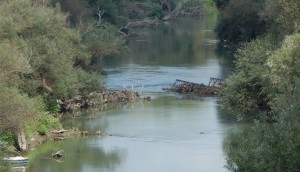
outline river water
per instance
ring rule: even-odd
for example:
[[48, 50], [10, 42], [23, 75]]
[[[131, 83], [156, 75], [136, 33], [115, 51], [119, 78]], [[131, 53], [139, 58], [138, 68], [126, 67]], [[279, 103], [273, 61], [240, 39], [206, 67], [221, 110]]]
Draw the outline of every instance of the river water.
[[[216, 172], [224, 172], [226, 162], [222, 147], [224, 139], [228, 133], [236, 130], [240, 127], [234, 118], [224, 115], [219, 108], [218, 97], [189, 97], [162, 91], [161, 88], [171, 86], [176, 79], [208, 84], [209, 77], [225, 78], [232, 70], [230, 59], [225, 58], [223, 54], [215, 52], [217, 41], [213, 30], [217, 15], [207, 15], [200, 18], [191, 20], [180, 20], [153, 27], [131, 30], [138, 35], [129, 37], [127, 44], [130, 51], [124, 56], [105, 59], [101, 63], [108, 75], [102, 79], [108, 88], [115, 89], [133, 89], [140, 92], [142, 96], [151, 96], [152, 100], [129, 104], [118, 109], [102, 111], [88, 110], [79, 117], [65, 121], [65, 127], [72, 127], [90, 131], [100, 130], [106, 132], [105, 136], [98, 137], [92, 136], [84, 138], [68, 139], [58, 142], [49, 142], [36, 150], [27, 170], [31, 172], [61, 172], [65, 171], [80, 172], [189, 172], [209, 171]], [[59, 161], [48, 159], [49, 155], [58, 150], [64, 150], [64, 157]]]

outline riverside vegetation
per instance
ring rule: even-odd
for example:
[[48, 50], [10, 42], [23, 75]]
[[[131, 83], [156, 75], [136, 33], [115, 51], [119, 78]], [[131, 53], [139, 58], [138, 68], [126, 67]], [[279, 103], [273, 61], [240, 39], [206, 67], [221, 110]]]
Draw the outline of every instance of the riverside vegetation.
[[[104, 0], [4, 0], [0, 2], [0, 101], [0, 157], [15, 151], [14, 149], [25, 150], [27, 149], [18, 143], [30, 138], [37, 132], [46, 133], [53, 129], [61, 128], [60, 121], [52, 115], [61, 112], [62, 107], [59, 103], [74, 99], [79, 95], [85, 97], [97, 95], [104, 92], [105, 88], [101, 83], [100, 73], [95, 67], [94, 62], [101, 58], [106, 58], [118, 53], [124, 53], [124, 46], [126, 31], [121, 29], [129, 23], [145, 20], [167, 20], [181, 16], [191, 16], [200, 14], [203, 8], [213, 10], [214, 6], [211, 0], [196, 1], [166, 0], [161, 1], [155, 0], [133, 1]], [[127, 94], [127, 92], [116, 92], [115, 94]], [[122, 100], [127, 98], [121, 97]]]
[[299, 18], [300, 14], [300, 1], [296, 0], [261, 0], [263, 1], [249, 0], [242, 1], [236, 0], [215, 0], [217, 6], [219, 10], [219, 20], [216, 29], [218, 35], [223, 45], [238, 47], [235, 52], [235, 63], [236, 67], [233, 73], [226, 81], [222, 94], [222, 106], [229, 111], [237, 115], [239, 120], [254, 119], [254, 126], [238, 133], [229, 135], [224, 144], [224, 149], [227, 155], [227, 168], [231, 171], [284, 171], [295, 172], [300, 170], [300, 127], [299, 123], [300, 119], [299, 115], [300, 111], [299, 101], [300, 67], [300, 22]]

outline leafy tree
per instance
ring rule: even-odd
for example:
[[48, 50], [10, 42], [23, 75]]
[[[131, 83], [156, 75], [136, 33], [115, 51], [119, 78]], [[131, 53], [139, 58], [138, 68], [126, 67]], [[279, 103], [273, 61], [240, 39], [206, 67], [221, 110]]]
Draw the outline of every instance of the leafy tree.
[[[67, 98], [79, 93], [79, 89], [84, 89], [85, 85], [79, 84], [78, 75], [76, 68], [81, 66], [76, 66], [76, 64], [89, 64], [91, 55], [86, 51], [85, 47], [81, 42], [81, 36], [79, 31], [70, 28], [66, 21], [68, 16], [62, 13], [61, 14], [59, 7], [53, 9], [38, 5], [33, 4], [29, 1], [14, 0], [12, 1], [1, 3], [0, 10], [0, 28], [2, 31], [0, 35], [0, 40], [7, 42], [15, 47], [25, 59], [25, 64], [29, 65], [32, 71], [21, 76], [20, 88], [24, 91], [33, 96], [46, 92], [51, 92], [51, 94], [57, 98]], [[94, 83], [98, 83], [96, 79]]]
[[[298, 12], [300, 8], [298, 1], [286, 1], [279, 0], [275, 1], [266, 1], [265, 9], [260, 14], [261, 18], [266, 21], [268, 28], [267, 39], [257, 39], [249, 43], [243, 44], [242, 48], [237, 52], [237, 67], [235, 72], [228, 80], [223, 91], [224, 95], [224, 107], [236, 113], [241, 118], [251, 116], [257, 114], [268, 121], [262, 120], [253, 127], [237, 134], [233, 134], [227, 138], [224, 145], [224, 149], [227, 155], [227, 168], [231, 171], [299, 171], [300, 150], [299, 142], [300, 136], [299, 117], [300, 108], [299, 104], [300, 84], [299, 58], [300, 54], [300, 36], [298, 28], [299, 19], [294, 17]], [[260, 109], [261, 102], [266, 105], [267, 109]], [[274, 9], [276, 13], [272, 14], [270, 9]]]
[[[299, 32], [300, 30], [300, 18], [299, 20], [300, 12], [300, 1], [296, 0], [277, 0], [279, 4], [279, 12], [278, 19], [277, 19], [283, 26], [284, 32], [288, 34], [292, 34], [294, 32]], [[271, 3], [270, 0], [269, 3]]]
[[268, 66], [268, 60], [272, 52], [276, 47], [265, 38], [261, 38], [251, 42], [244, 44], [237, 52], [235, 56], [237, 60], [236, 61], [236, 70], [233, 75], [226, 79], [226, 84], [222, 92], [222, 101], [223, 107], [236, 114], [240, 120], [247, 116], [251, 114], [251, 117], [258, 117], [259, 112], [271, 111], [270, 103], [274, 96], [275, 89], [269, 74], [270, 74], [270, 69]]
[[272, 72], [272, 79], [279, 91], [274, 102], [273, 109], [277, 112], [281, 112], [288, 108], [299, 101], [298, 96], [299, 96], [298, 87], [300, 80], [300, 62], [299, 58], [300, 54], [300, 34], [298, 33], [288, 36], [284, 41], [282, 47], [275, 51], [271, 57], [269, 61], [269, 65], [271, 66]]
[[229, 42], [236, 44], [243, 41], [248, 41], [264, 33], [266, 29], [266, 25], [264, 21], [259, 19], [259, 14], [263, 7], [264, 1], [250, 0], [246, 0], [242, 1], [238, 0], [232, 0], [228, 1], [216, 1], [216, 3], [219, 8], [219, 16], [217, 25], [215, 29], [221, 41]]
[[0, 92], [1, 90], [0, 99], [0, 129], [1, 131], [6, 130], [12, 131], [16, 133], [20, 129], [22, 128], [31, 121], [35, 118], [38, 117], [39, 112], [37, 110], [37, 104], [34, 100], [23, 94], [20, 94], [18, 90], [14, 88], [8, 88], [2, 85], [0, 85]]
[[110, 24], [106, 23], [102, 27], [92, 30], [83, 36], [83, 40], [82, 43], [86, 45], [87, 49], [92, 55], [93, 58], [107, 56], [118, 53], [122, 50], [121, 48], [124, 43], [123, 39], [120, 37], [118, 31], [116, 27]]
[[300, 138], [300, 127], [299, 109], [296, 111], [290, 111], [286, 114], [282, 114], [280, 118], [276, 119], [276, 124], [262, 123], [256, 123], [256, 125], [239, 133], [229, 135], [226, 139], [224, 146], [224, 150], [227, 155], [227, 166], [228, 170], [236, 172], [242, 172], [246, 171], [251, 172], [261, 171], [270, 172], [279, 172], [284, 171], [295, 172], [300, 170], [300, 144], [299, 146]]

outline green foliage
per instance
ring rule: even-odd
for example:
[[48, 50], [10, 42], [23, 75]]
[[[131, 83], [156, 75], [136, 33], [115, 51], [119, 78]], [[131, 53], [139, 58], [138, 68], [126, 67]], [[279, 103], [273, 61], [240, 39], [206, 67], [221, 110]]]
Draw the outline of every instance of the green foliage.
[[216, 1], [217, 6], [219, 9], [219, 16], [217, 25], [215, 29], [220, 40], [223, 41], [235, 44], [241, 42], [250, 40], [260, 35], [266, 31], [266, 26], [265, 22], [259, 19], [259, 14], [263, 7], [264, 1], [250, 0], [242, 0], [244, 1], [236, 0], [231, 0], [227, 1]]
[[222, 92], [222, 101], [223, 107], [236, 114], [240, 120], [248, 115], [252, 114], [250, 118], [258, 117], [260, 111], [261, 112], [270, 111], [270, 102], [274, 96], [274, 88], [272, 84], [271, 79], [269, 74], [271, 69], [268, 66], [268, 60], [271, 53], [275, 48], [267, 39], [258, 39], [256, 40], [245, 44], [237, 51], [236, 55], [236, 72], [226, 80], [226, 84]]
[[155, 17], [159, 19], [163, 18], [164, 14], [163, 10], [162, 10], [160, 5], [158, 4], [153, 3], [149, 4], [149, 9], [150, 7], [149, 11], [151, 11], [146, 15], [149, 17]]
[[49, 3], [53, 6], [56, 6], [58, 3], [60, 6], [62, 11], [69, 14], [68, 18], [70, 21], [72, 25], [76, 25], [80, 23], [81, 22], [87, 22], [87, 20], [93, 16], [93, 11], [87, 4], [84, 0], [50, 0], [51, 2]]
[[17, 89], [13, 88], [8, 88], [0, 84], [0, 120], [0, 130], [9, 130], [16, 131], [27, 124], [27, 123], [36, 118], [39, 114], [40, 113], [36, 110], [37, 108], [37, 103], [32, 99], [25, 95], [20, 93]]
[[51, 129], [56, 129], [61, 128], [61, 124], [59, 120], [59, 119], [53, 117], [50, 115], [46, 114], [42, 116], [40, 117], [42, 118], [38, 119], [37, 127], [37, 131], [41, 134], [44, 135]]
[[[299, 32], [300, 30], [300, 18], [299, 20], [300, 12], [300, 1], [296, 0], [275, 0], [278, 2], [279, 8], [279, 14], [277, 20], [281, 23], [283, 27], [283, 31], [287, 34], [291, 34], [294, 32]], [[273, 2], [268, 2], [271, 3], [275, 3]]]
[[[3, 63], [3, 76], [0, 77], [3, 81], [10, 81], [16, 86], [31, 96], [36, 96], [49, 92], [57, 99], [69, 98], [80, 93], [80, 89], [83, 87], [79, 80], [77, 69], [83, 66], [85, 70], [92, 59], [86, 48], [81, 42], [81, 36], [78, 30], [71, 29], [67, 22], [67, 15], [61, 13], [59, 7], [52, 9], [44, 6], [32, 4], [29, 0], [14, 0], [12, 1], [2, 2], [0, 6], [0, 32], [1, 47], [3, 50], [0, 59]], [[106, 54], [113, 51], [118, 44], [114, 41], [118, 36], [112, 37], [116, 32], [104, 31], [99, 31], [102, 35], [93, 43], [102, 42], [102, 40], [112, 40], [112, 43], [105, 41], [109, 45], [104, 44], [107, 49]]]
[[284, 171], [295, 172], [300, 170], [300, 163], [299, 165], [300, 157], [300, 121], [298, 112], [295, 114], [285, 115], [277, 120], [276, 124], [258, 123], [250, 129], [244, 130], [240, 133], [231, 135], [225, 140], [224, 149], [227, 155], [227, 168], [231, 171], [238, 172], [242, 172], [246, 171], [251, 172], [261, 171], [270, 172], [279, 172]]
[[271, 57], [269, 61], [269, 65], [271, 66], [272, 70], [272, 79], [279, 91], [276, 98], [274, 102], [273, 109], [279, 112], [283, 111], [291, 105], [299, 101], [298, 96], [299, 98], [299, 91], [298, 87], [300, 80], [300, 62], [299, 58], [300, 52], [300, 34], [298, 33], [290, 36], [286, 37], [281, 48], [277, 49]]
[[244, 41], [248, 41], [252, 39], [257, 37], [258, 35], [269, 34], [271, 35], [273, 40], [280, 41], [287, 35], [292, 34], [300, 31], [300, 20], [298, 16], [300, 15], [300, 1], [296, 0], [264, 0], [260, 1], [254, 0], [247, 0], [243, 1], [235, 0], [214, 0], [220, 12], [219, 19], [216, 29], [218, 33], [218, 37], [223, 41], [234, 43], [236, 44]]
[[1, 130], [0, 137], [0, 142], [4, 143], [3, 142], [7, 145], [11, 145], [10, 146], [15, 144], [15, 139], [16, 141], [15, 134], [10, 131], [6, 130], [2, 131]]
[[87, 47], [88, 51], [91, 53], [94, 58], [97, 57], [101, 57], [110, 55], [115, 54], [121, 51], [120, 47], [123, 45], [124, 41], [120, 36], [118, 32], [116, 27], [110, 24], [106, 23], [105, 25], [97, 29], [95, 29], [89, 32], [83, 36], [83, 42]]
[[81, 94], [83, 95], [87, 95], [93, 91], [98, 90], [100, 90], [102, 88], [100, 83], [99, 74], [97, 73], [86, 72], [86, 71], [79, 69], [77, 69], [76, 73], [77, 71], [78, 80], [81, 85], [79, 86]]
[[48, 94], [49, 95], [45, 95], [44, 97], [44, 101], [45, 107], [44, 111], [52, 113], [56, 113], [60, 111], [61, 109], [60, 105], [57, 102], [55, 98]]
[[205, 10], [206, 9], [210, 9], [214, 10], [216, 7], [215, 1], [211, 0], [202, 0], [202, 2]]
[[266, 23], [267, 33], [264, 39], [257, 39], [249, 43], [243, 44], [242, 48], [237, 52], [236, 70], [232, 76], [227, 80], [223, 93], [223, 107], [228, 109], [237, 114], [240, 119], [248, 117], [254, 117], [262, 120], [253, 127], [240, 133], [229, 136], [224, 145], [224, 149], [227, 155], [227, 168], [231, 171], [299, 171], [300, 167], [299, 163], [300, 159], [300, 129], [299, 124], [300, 120], [299, 115], [300, 109], [299, 102], [300, 88], [299, 90], [300, 80], [300, 47], [299, 18], [294, 15], [298, 15], [300, 7], [299, 1], [287, 0], [289, 1], [277, 0], [273, 1], [267, 0], [264, 8], [259, 15]]

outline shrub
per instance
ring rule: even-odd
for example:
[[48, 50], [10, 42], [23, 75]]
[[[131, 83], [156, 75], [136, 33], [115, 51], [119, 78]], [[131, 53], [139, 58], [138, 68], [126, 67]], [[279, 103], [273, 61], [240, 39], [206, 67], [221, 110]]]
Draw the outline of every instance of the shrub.
[[[255, 118], [259, 116], [259, 113], [262, 113], [266, 111], [270, 111], [270, 103], [274, 96], [276, 90], [273, 85], [271, 78], [270, 71], [271, 71], [268, 65], [268, 60], [272, 53], [275, 48], [276, 47], [265, 38], [261, 38], [256, 40], [249, 43], [244, 44], [238, 51], [235, 56], [237, 60], [236, 61], [236, 69], [235, 73], [226, 79], [226, 83], [222, 91], [222, 107], [237, 115], [239, 119], [242, 119], [248, 116], [248, 117]], [[253, 116], [249, 115], [252, 114]]]
[[44, 115], [38, 120], [37, 127], [37, 131], [41, 134], [43, 135], [47, 133], [50, 129], [54, 129], [61, 128], [61, 124], [59, 120], [59, 119], [53, 117], [49, 115], [46, 114]]
[[295, 172], [300, 170], [300, 125], [299, 114], [292, 113], [279, 118], [275, 124], [263, 123], [256, 123], [256, 125], [237, 134], [232, 134], [228, 136], [224, 144], [224, 150], [227, 156], [227, 167], [230, 171], [239, 172], [245, 172], [243, 171], [252, 172], [260, 171], [269, 172], [279, 172], [284, 171]]
[[[5, 145], [13, 145], [15, 144], [15, 140], [16, 140], [15, 134], [10, 131], [2, 131], [0, 134], [0, 142], [4, 144]], [[1, 145], [0, 148], [1, 150]]]
[[46, 111], [52, 113], [56, 113], [60, 111], [61, 109], [60, 104], [57, 103], [56, 98], [48, 94], [45, 96], [44, 97], [44, 101], [45, 107], [44, 111]]

